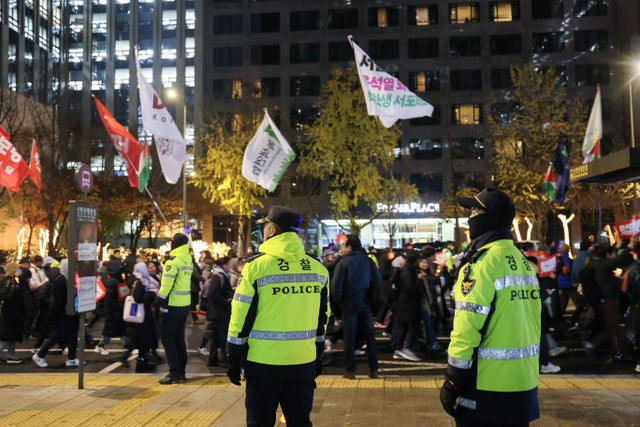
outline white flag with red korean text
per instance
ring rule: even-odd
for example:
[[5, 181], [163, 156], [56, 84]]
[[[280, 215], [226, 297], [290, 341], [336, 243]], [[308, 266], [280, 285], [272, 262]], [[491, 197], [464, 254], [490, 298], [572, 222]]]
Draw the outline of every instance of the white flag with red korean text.
[[367, 107], [368, 115], [373, 116], [378, 116], [381, 122], [385, 127], [389, 128], [399, 119], [408, 119], [432, 115], [434, 107], [410, 91], [401, 81], [387, 73], [377, 66], [373, 60], [349, 37], [354, 53], [356, 65]]
[[182, 172], [182, 166], [187, 160], [185, 139], [177, 127], [173, 118], [153, 88], [142, 75], [138, 61], [136, 61], [137, 68], [140, 100], [142, 114], [143, 128], [153, 134], [156, 147], [162, 171], [166, 181], [170, 184], [175, 184], [178, 180]]
[[288, 167], [295, 158], [295, 153], [265, 110], [265, 115], [261, 124], [258, 130], [248, 145], [244, 153], [242, 167], [242, 175], [247, 179], [270, 191], [274, 191]]

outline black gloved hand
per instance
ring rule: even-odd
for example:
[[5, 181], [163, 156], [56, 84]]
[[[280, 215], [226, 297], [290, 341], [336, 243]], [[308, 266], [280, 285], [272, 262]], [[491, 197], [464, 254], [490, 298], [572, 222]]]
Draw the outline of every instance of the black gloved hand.
[[238, 345], [227, 342], [227, 350], [226, 355], [228, 368], [226, 374], [232, 384], [239, 386], [241, 385], [241, 375], [242, 363], [246, 358], [248, 347], [246, 344], [242, 345]]
[[155, 299], [154, 306], [155, 311], [157, 312], [159, 316], [163, 316], [162, 315], [167, 313], [168, 311], [168, 298], [163, 298], [158, 295], [157, 295]]
[[454, 417], [457, 415], [457, 399], [460, 395], [460, 391], [456, 385], [451, 379], [448, 373], [445, 373], [445, 380], [440, 390], [440, 399], [442, 406], [446, 412], [450, 415]]
[[324, 351], [324, 342], [316, 342], [316, 377], [322, 374], [323, 373], [322, 356], [322, 355]]

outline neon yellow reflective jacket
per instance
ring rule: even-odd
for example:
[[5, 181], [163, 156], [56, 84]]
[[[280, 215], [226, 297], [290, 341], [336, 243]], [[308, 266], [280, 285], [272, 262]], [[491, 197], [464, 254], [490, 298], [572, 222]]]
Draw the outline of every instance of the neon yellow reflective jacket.
[[168, 306], [179, 307], [189, 306], [191, 301], [190, 290], [191, 277], [193, 269], [193, 265], [188, 246], [185, 244], [174, 249], [169, 253], [173, 258], [166, 261], [164, 265], [158, 297], [164, 299], [168, 299]]
[[541, 307], [539, 286], [535, 271], [523, 255], [509, 239], [493, 241], [477, 251], [484, 251], [477, 260], [462, 267], [459, 273], [454, 289], [456, 311], [450, 345], [448, 349], [450, 365], [460, 369], [472, 369], [477, 362], [476, 389], [485, 391], [510, 392], [533, 390], [538, 384], [539, 367], [538, 360], [539, 352]]
[[232, 302], [232, 311], [228, 333], [228, 342], [239, 345], [248, 343], [248, 361], [272, 365], [297, 365], [309, 363], [316, 359], [316, 342], [324, 342], [324, 332], [329, 312], [329, 275], [325, 267], [317, 260], [306, 254], [297, 234], [292, 232], [286, 232], [268, 239], [259, 248], [261, 253], [245, 265]]

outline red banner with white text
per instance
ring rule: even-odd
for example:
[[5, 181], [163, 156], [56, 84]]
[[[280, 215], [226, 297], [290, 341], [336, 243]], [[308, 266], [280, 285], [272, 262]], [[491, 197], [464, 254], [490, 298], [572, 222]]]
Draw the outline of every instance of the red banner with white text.
[[616, 222], [615, 224], [616, 230], [617, 228], [618, 235], [620, 239], [628, 239], [632, 237], [640, 235], [640, 218], [634, 218], [628, 221]]
[[24, 180], [29, 174], [29, 168], [23, 158], [10, 141], [10, 136], [0, 125], [0, 185], [7, 187], [11, 191], [18, 193], [21, 185]]

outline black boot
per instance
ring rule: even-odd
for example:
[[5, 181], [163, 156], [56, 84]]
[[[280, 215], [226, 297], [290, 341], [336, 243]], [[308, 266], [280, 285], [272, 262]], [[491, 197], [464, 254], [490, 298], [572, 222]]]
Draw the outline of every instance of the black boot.
[[138, 357], [136, 363], [135, 373], [140, 373], [153, 372], [155, 369], [155, 365], [148, 363], [146, 359], [141, 357]]

